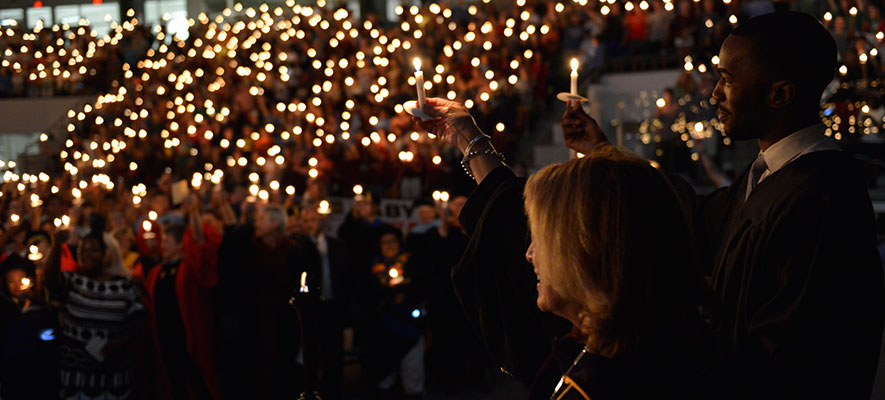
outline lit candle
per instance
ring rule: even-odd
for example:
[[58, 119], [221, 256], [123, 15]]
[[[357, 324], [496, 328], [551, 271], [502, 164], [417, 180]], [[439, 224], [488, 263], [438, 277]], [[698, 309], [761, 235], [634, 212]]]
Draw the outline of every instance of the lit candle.
[[570, 95], [578, 95], [578, 61], [576, 58], [572, 58], [570, 63], [571, 67], [570, 82]]
[[317, 212], [322, 215], [327, 215], [331, 213], [330, 205], [328, 201], [326, 200], [322, 200], [319, 204]]
[[425, 102], [425, 95], [424, 82], [423, 71], [421, 71], [421, 62], [420, 58], [416, 57], [413, 59], [413, 63], [416, 69], [415, 76], [416, 80], [417, 96], [418, 107], [422, 108]]
[[306, 283], [307, 272], [305, 270], [301, 275], [299, 292], [304, 293], [308, 293], [309, 289]]
[[25, 277], [21, 278], [20, 290], [24, 290], [22, 291], [29, 289], [31, 286], [31, 281], [29, 278]]
[[[28, 260], [33, 261], [38, 261], [43, 258], [43, 255], [39, 252], [39, 248], [35, 245], [31, 245], [29, 248]], [[24, 278], [22, 279], [26, 279], [28, 278]]]
[[443, 192], [440, 192], [440, 199], [442, 203], [443, 210], [447, 210], [448, 206], [449, 197], [449, 193], [445, 191], [441, 191]]
[[391, 286], [395, 286], [403, 282], [405, 278], [403, 276], [397, 268], [391, 267], [388, 271], [388, 275], [391, 279], [387, 282]]

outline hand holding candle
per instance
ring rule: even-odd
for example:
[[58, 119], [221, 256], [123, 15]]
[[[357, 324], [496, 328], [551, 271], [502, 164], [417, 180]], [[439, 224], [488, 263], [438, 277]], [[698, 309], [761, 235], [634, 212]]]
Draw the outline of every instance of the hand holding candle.
[[22, 291], [28, 290], [32, 285], [32, 283], [30, 279], [26, 277], [22, 277], [24, 278], [21, 278], [20, 289]]
[[579, 102], [585, 102], [589, 100], [578, 93], [578, 74], [579, 62], [577, 58], [572, 58], [570, 61], [570, 91], [557, 94], [558, 99], [564, 102], [576, 101]]

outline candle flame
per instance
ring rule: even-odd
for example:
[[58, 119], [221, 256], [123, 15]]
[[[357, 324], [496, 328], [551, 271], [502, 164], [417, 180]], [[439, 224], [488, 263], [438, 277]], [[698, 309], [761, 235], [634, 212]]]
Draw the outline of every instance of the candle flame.
[[416, 71], [420, 71], [421, 69], [422, 63], [420, 58], [419, 57], [415, 57], [413, 60], [413, 64], [415, 67]]
[[299, 291], [302, 293], [308, 293], [309, 289], [306, 283], [307, 272], [305, 271], [301, 273], [300, 283], [300, 287]]
[[329, 202], [326, 200], [322, 200], [319, 204], [317, 211], [318, 213], [323, 215], [327, 215], [331, 213]]
[[359, 195], [363, 193], [363, 188], [362, 186], [357, 184], [357, 185], [354, 186], [353, 189], [354, 194]]
[[572, 71], [577, 71], [578, 69], [579, 64], [577, 58], [572, 58], [570, 64]]

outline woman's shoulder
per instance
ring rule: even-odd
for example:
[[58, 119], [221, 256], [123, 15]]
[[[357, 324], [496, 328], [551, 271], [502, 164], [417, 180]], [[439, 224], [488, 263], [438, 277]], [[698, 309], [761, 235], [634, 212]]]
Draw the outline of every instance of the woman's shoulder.
[[106, 279], [96, 279], [76, 272], [64, 271], [63, 273], [67, 282], [80, 291], [95, 292], [101, 294], [106, 293], [111, 294], [128, 291], [133, 289], [133, 282], [131, 278], [119, 275], [114, 275]]

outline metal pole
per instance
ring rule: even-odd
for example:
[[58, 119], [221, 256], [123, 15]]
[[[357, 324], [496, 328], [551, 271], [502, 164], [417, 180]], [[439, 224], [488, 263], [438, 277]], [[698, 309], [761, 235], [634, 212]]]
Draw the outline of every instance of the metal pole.
[[617, 138], [616, 140], [618, 148], [623, 146], [623, 134], [624, 136], [623, 128], [624, 120], [623, 115], [623, 111], [625, 107], [625, 103], [623, 101], [619, 101], [618, 105], [617, 120], [616, 136]]
[[304, 385], [302, 393], [298, 396], [297, 400], [321, 400], [318, 390], [319, 384], [319, 377], [318, 373], [320, 362], [320, 356], [317, 351], [318, 341], [318, 327], [316, 324], [316, 315], [320, 300], [317, 295], [312, 292], [298, 292], [289, 300], [289, 304], [297, 311], [301, 332], [301, 349], [303, 357], [304, 377], [303, 375]]

